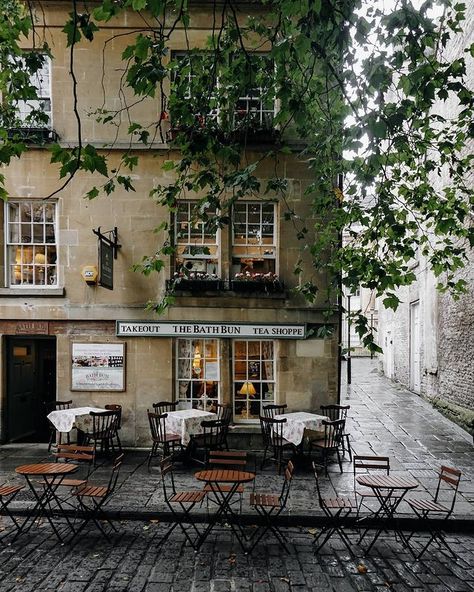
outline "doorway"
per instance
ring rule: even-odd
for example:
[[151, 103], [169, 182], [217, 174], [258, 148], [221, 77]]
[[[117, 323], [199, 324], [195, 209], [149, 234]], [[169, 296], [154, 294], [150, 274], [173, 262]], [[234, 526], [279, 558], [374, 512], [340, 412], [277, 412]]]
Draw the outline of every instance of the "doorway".
[[49, 404], [56, 399], [56, 339], [43, 337], [6, 337], [7, 375], [6, 410], [4, 428], [5, 440], [9, 442], [47, 442], [49, 438], [49, 424], [46, 417]]

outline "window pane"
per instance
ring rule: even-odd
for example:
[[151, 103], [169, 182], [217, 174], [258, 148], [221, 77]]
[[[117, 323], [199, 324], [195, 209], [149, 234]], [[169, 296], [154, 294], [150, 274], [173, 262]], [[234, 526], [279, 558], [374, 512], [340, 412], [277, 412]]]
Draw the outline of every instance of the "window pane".
[[194, 340], [178, 339], [177, 344], [177, 396], [181, 408], [196, 408], [215, 412], [219, 397], [220, 377], [218, 341], [212, 339]]

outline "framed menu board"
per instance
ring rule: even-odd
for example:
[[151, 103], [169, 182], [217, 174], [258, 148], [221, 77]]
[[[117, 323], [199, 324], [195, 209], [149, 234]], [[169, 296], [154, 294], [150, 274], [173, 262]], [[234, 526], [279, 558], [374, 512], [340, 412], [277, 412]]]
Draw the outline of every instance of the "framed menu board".
[[73, 343], [71, 355], [71, 390], [80, 391], [125, 391], [125, 343]]

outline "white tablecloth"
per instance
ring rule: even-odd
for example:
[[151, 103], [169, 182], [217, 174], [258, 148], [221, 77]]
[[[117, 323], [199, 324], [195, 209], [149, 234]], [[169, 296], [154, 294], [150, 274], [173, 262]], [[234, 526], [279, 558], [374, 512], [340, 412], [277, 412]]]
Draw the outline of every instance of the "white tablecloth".
[[188, 445], [192, 435], [195, 435], [203, 433], [203, 429], [201, 426], [201, 422], [205, 420], [213, 420], [217, 419], [217, 415], [214, 413], [196, 409], [187, 409], [176, 411], [168, 412], [168, 416], [166, 419], [166, 432], [176, 434], [180, 436], [184, 446]]
[[283, 437], [293, 444], [297, 446], [301, 444], [303, 440], [305, 429], [310, 430], [317, 431], [322, 429], [322, 421], [329, 419], [325, 416], [322, 416], [306, 412], [294, 412], [292, 413], [277, 415], [276, 414], [275, 419], [285, 419], [288, 421], [283, 426]]
[[92, 419], [89, 414], [91, 412], [102, 412], [106, 410], [102, 408], [86, 407], [82, 407], [78, 408], [73, 408], [62, 410], [56, 410], [49, 413], [47, 417], [59, 432], [69, 432], [80, 423], [80, 429], [85, 430], [92, 427]]

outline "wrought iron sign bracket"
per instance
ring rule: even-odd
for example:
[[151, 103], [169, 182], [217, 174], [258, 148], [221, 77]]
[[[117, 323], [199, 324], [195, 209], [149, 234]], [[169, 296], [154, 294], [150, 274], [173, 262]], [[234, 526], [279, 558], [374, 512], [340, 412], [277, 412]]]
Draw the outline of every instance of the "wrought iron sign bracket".
[[118, 243], [118, 228], [114, 226], [113, 230], [101, 232], [101, 227], [99, 226], [97, 230], [92, 228], [93, 233], [99, 238], [99, 240], [107, 244], [113, 248], [114, 255], [114, 259], [117, 259], [117, 254], [122, 245]]

